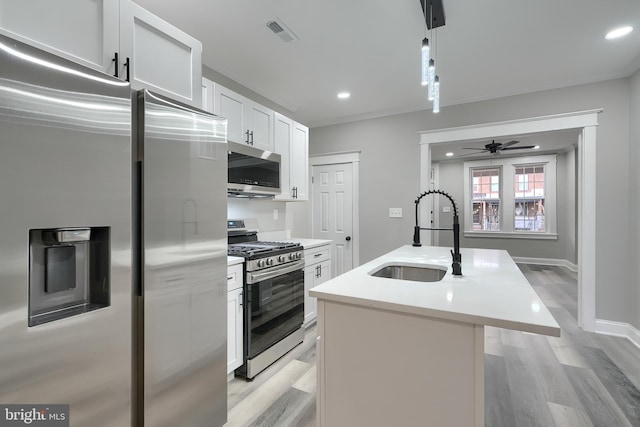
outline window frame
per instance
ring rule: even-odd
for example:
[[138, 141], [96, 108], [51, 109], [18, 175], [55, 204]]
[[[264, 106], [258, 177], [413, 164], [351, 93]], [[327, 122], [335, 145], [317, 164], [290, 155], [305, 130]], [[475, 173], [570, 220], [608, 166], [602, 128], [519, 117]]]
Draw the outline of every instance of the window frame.
[[[501, 165], [497, 166], [491, 165], [489, 166], [483, 166], [471, 167], [468, 171], [471, 182], [470, 198], [464, 197], [468, 202], [466, 211], [470, 211], [469, 222], [465, 222], [465, 224], [469, 224], [469, 230], [482, 233], [483, 232], [495, 233], [497, 231], [485, 230], [473, 230], [473, 205], [476, 200], [473, 199], [473, 171], [480, 170], [498, 170], [498, 205], [499, 203], [498, 215], [500, 227], [502, 227], [503, 215], [502, 208], [503, 210], [503, 171]], [[490, 193], [493, 193], [493, 188], [494, 184], [490, 179], [489, 186]], [[466, 232], [466, 225], [465, 230]]]
[[[557, 240], [556, 197], [556, 190], [557, 182], [556, 178], [557, 154], [533, 156], [500, 158], [493, 158], [464, 162], [464, 237], [514, 238], [533, 239], [550, 239]], [[537, 166], [544, 165], [545, 177], [544, 183], [545, 205], [545, 232], [536, 231], [515, 230], [515, 203], [516, 183], [515, 172], [516, 168]], [[473, 170], [484, 169], [495, 169], [500, 168], [500, 231], [473, 230]], [[507, 190], [505, 183], [513, 188]]]

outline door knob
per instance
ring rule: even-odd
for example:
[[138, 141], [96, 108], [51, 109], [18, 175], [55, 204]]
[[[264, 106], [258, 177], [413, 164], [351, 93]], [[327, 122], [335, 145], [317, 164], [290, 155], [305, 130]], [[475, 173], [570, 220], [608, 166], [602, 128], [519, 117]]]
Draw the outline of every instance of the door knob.
[[350, 241], [351, 240], [351, 236], [346, 236], [345, 240], [346, 238], [346, 241]]

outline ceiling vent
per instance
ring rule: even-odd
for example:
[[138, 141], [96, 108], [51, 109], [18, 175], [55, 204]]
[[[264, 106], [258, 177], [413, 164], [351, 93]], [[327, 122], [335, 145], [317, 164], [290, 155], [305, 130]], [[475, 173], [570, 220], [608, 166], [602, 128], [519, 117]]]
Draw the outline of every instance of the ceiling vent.
[[266, 23], [267, 27], [283, 41], [288, 43], [299, 39], [280, 19], [276, 18], [276, 20], [270, 21]]

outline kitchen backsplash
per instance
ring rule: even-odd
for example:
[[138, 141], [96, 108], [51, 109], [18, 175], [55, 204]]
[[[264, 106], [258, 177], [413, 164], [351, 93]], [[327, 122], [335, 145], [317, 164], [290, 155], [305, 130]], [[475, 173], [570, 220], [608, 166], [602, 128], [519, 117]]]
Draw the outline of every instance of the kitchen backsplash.
[[256, 230], [260, 232], [284, 231], [286, 227], [286, 204], [282, 202], [260, 199], [246, 199], [228, 198], [228, 219], [243, 219], [247, 228]]
[[306, 227], [307, 207], [307, 202], [292, 202], [286, 203], [281, 201], [277, 201], [260, 199], [248, 199], [228, 198], [228, 219], [243, 219], [247, 228], [257, 230], [259, 234], [259, 238], [263, 240], [280, 240], [295, 237], [306, 238], [311, 237]]

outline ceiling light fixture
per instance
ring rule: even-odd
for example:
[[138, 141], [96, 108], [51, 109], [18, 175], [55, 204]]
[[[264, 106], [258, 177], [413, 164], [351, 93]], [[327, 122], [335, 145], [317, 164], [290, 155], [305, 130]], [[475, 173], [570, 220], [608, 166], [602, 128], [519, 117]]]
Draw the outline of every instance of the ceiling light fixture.
[[436, 28], [445, 25], [444, 12], [442, 2], [444, 0], [419, 0], [424, 17], [426, 26], [425, 31], [425, 36], [422, 40], [421, 59], [421, 82], [422, 86], [427, 86], [427, 99], [433, 102], [433, 112], [436, 113], [440, 111], [439, 88], [439, 79], [436, 75], [435, 66], [435, 59], [431, 57], [431, 54], [437, 54], [437, 32], [432, 39], [434, 44], [430, 47], [426, 32], [433, 29], [435, 31]]
[[421, 84], [425, 87], [428, 83], [428, 69], [430, 53], [429, 52], [429, 42], [427, 37], [425, 37], [422, 42], [422, 47], [421, 51], [422, 57], [422, 62], [421, 75], [422, 79]]
[[434, 92], [435, 78], [435, 63], [434, 59], [430, 59], [429, 61], [428, 74], [428, 98], [429, 102], [434, 100], [434, 96], [435, 90]]
[[444, 155], [446, 155], [446, 157], [450, 157], [454, 156], [454, 153], [452, 152], [448, 152]]
[[538, 145], [536, 145], [532, 148], [535, 149], [540, 149], [540, 146]]
[[337, 97], [340, 99], [346, 99], [350, 98], [350, 93], [348, 92], [341, 92], [337, 94]]
[[633, 27], [629, 26], [625, 26], [610, 31], [605, 35], [605, 39], [610, 40], [622, 37], [632, 32], [633, 31]]
[[440, 106], [439, 97], [440, 87], [439, 76], [436, 75], [434, 79], [434, 86], [433, 84], [434, 90], [433, 109], [433, 113], [438, 113], [440, 110]]

